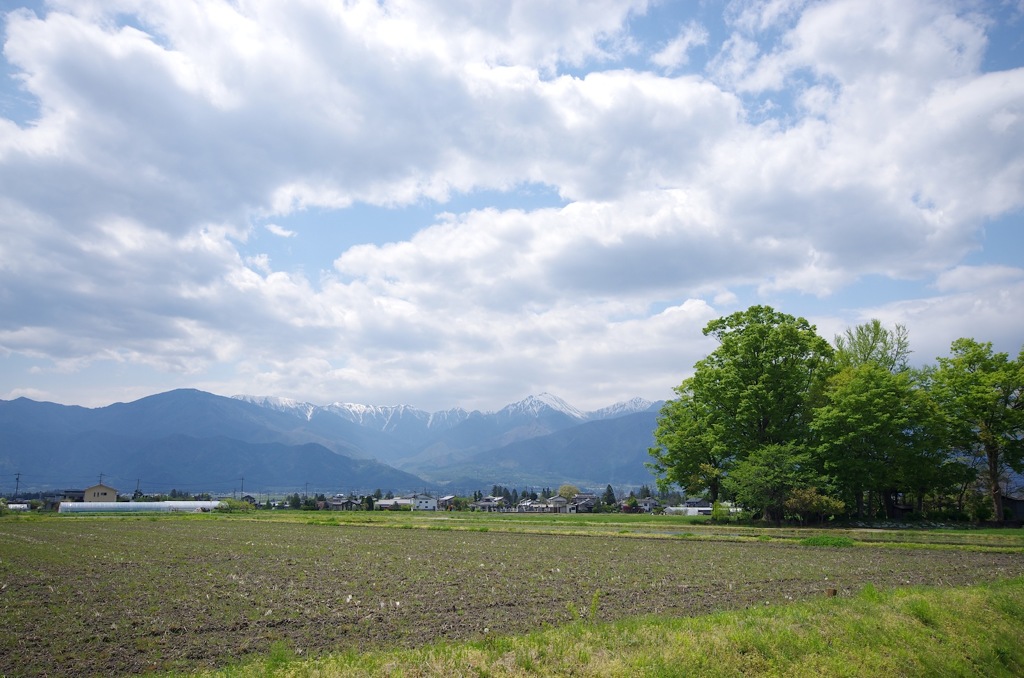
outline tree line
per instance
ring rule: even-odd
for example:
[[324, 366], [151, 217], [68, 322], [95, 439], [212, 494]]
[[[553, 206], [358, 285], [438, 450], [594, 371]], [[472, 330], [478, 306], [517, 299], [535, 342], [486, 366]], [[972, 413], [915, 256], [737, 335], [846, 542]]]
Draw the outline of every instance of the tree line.
[[895, 518], [907, 514], [1004, 520], [1003, 498], [1009, 473], [1024, 471], [1024, 346], [1015, 359], [969, 337], [952, 342], [950, 354], [923, 368], [911, 368], [909, 336], [905, 326], [885, 327], [878, 319], [846, 330], [829, 344], [808, 321], [762, 305], [753, 307], [709, 322], [703, 333], [718, 340], [718, 348], [694, 365], [694, 374], [674, 389], [678, 397], [667, 402], [660, 413], [649, 464], [662, 488], [678, 485], [690, 493], [705, 494], [712, 502], [729, 497], [766, 520], [820, 521], [834, 516]]

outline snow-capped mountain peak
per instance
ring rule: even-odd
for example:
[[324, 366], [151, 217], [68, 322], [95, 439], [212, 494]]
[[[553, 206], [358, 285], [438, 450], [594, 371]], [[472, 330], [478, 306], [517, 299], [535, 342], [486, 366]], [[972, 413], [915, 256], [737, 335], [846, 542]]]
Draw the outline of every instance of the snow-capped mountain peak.
[[546, 409], [550, 409], [581, 421], [586, 419], [586, 415], [560, 398], [546, 392], [538, 395], [531, 395], [516, 403], [510, 404], [497, 413], [511, 416], [523, 414], [536, 415]]

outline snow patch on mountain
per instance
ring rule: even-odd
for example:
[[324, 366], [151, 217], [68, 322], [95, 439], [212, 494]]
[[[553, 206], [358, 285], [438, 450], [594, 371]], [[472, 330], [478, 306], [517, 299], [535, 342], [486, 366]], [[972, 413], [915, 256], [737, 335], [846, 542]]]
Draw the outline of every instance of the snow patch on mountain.
[[[330, 415], [339, 417], [359, 425], [386, 432], [414, 428], [430, 430], [447, 430], [470, 418], [470, 413], [461, 408], [429, 412], [407, 405], [378, 406], [355, 403], [335, 402], [325, 406], [320, 406], [287, 398], [270, 396], [236, 395], [235, 398], [266, 408], [284, 412], [290, 412], [309, 421], [318, 416]], [[502, 418], [535, 417], [547, 411], [558, 412], [580, 422], [607, 419], [650, 410], [660, 404], [638, 397], [589, 412], [583, 412], [557, 396], [546, 392], [537, 395], [531, 395], [496, 412], [477, 413], [486, 416], [496, 415]]]
[[309, 422], [318, 406], [309, 403], [297, 401], [289, 398], [270, 396], [236, 395], [232, 398], [246, 402], [268, 409], [295, 414], [304, 418]]
[[658, 404], [639, 397], [636, 397], [630, 400], [616, 403], [610, 406], [593, 411], [589, 413], [588, 418], [594, 420], [608, 419], [623, 416], [634, 413], [648, 411]]
[[464, 410], [458, 408], [431, 413], [408, 405], [384, 406], [374, 406], [352, 403], [336, 402], [318, 409], [343, 418], [363, 426], [386, 432], [413, 427], [429, 430], [449, 428], [468, 418], [469, 414]]

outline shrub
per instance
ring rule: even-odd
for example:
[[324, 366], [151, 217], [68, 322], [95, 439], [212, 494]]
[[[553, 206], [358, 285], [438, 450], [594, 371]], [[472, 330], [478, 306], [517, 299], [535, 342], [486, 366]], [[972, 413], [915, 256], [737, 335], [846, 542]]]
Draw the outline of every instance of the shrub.
[[246, 501], [229, 498], [221, 501], [221, 505], [216, 508], [217, 511], [229, 513], [234, 512], [245, 512], [254, 510], [254, 506]]

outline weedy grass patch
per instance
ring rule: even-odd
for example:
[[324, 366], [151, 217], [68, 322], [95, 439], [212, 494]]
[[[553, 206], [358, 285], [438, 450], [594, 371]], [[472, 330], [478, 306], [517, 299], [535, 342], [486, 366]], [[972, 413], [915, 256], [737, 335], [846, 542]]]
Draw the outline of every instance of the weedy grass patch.
[[309, 660], [293, 660], [282, 666], [278, 660], [260, 660], [200, 675], [210, 677], [246, 675], [305, 676], [483, 676], [506, 677], [535, 676], [736, 676], [866, 676], [889, 675], [912, 676], [1017, 676], [1024, 672], [1024, 630], [1019, 623], [1024, 613], [1024, 578], [955, 589], [913, 588], [831, 599], [820, 598], [783, 606], [758, 607], [688, 618], [645, 616], [598, 624], [579, 622], [514, 636], [494, 637], [467, 643], [438, 643], [410, 650], [345, 653]]

